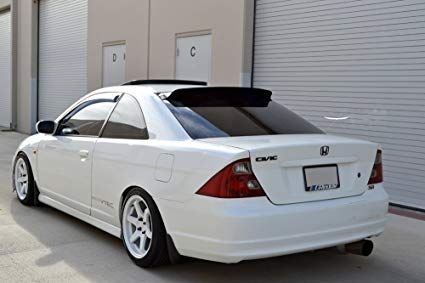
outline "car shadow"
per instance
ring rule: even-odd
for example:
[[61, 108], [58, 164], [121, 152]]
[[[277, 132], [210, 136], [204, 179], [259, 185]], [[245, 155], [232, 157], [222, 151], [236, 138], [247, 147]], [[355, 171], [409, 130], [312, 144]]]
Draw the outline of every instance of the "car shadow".
[[395, 282], [403, 278], [403, 271], [391, 266], [391, 272], [382, 272], [388, 269], [389, 261], [377, 256], [368, 258], [351, 255], [342, 255], [331, 249], [285, 256], [276, 258], [243, 262], [239, 264], [228, 265], [192, 259], [180, 264], [167, 266], [151, 269], [142, 269], [134, 265], [128, 257], [120, 240], [83, 222], [52, 208], [45, 206], [33, 208], [24, 207], [14, 198], [11, 202], [11, 211], [14, 221], [34, 237], [46, 248], [35, 261], [37, 267], [44, 268], [61, 263], [91, 281], [114, 282], [242, 282], [341, 282], [374, 282], [378, 280], [386, 282]]

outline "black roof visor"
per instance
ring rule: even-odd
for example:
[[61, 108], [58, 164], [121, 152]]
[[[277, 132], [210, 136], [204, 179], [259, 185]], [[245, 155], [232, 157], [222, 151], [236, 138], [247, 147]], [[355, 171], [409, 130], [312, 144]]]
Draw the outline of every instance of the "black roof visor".
[[203, 86], [207, 86], [207, 82], [196, 81], [184, 80], [168, 80], [154, 79], [152, 80], [136, 80], [125, 83], [121, 86], [148, 85], [162, 85], [160, 84], [167, 85], [190, 85]]
[[195, 88], [179, 89], [171, 93], [167, 100], [176, 107], [267, 107], [271, 100], [272, 92], [267, 90], [255, 88], [225, 87], [208, 87], [204, 88]]

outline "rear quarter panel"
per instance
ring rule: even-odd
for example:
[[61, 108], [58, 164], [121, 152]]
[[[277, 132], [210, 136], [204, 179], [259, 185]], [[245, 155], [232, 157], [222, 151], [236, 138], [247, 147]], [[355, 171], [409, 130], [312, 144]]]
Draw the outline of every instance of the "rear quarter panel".
[[[190, 140], [182, 141], [137, 140], [133, 141], [113, 139], [99, 139], [96, 145], [93, 162], [92, 211], [93, 216], [116, 226], [120, 226], [120, 208], [123, 194], [128, 188], [139, 187], [145, 190], [154, 198], [179, 203], [184, 203], [212, 177], [228, 164], [236, 160], [248, 157], [248, 152], [238, 149], [225, 146], [215, 145]], [[170, 168], [160, 168], [162, 163], [157, 160], [164, 155], [173, 159], [170, 178], [166, 180], [158, 177], [158, 170], [166, 170]]]

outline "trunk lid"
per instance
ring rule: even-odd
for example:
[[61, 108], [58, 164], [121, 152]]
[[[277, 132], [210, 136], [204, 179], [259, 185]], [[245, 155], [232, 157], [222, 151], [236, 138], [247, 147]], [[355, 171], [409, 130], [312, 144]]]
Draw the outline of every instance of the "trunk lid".
[[[252, 165], [253, 171], [272, 203], [279, 205], [333, 199], [360, 195], [366, 192], [368, 183], [378, 148], [377, 144], [365, 141], [329, 135], [313, 135], [285, 135], [213, 138], [200, 141], [234, 147], [249, 151]], [[339, 187], [335, 188], [334, 183], [338, 178]], [[310, 188], [316, 188], [312, 192]]]

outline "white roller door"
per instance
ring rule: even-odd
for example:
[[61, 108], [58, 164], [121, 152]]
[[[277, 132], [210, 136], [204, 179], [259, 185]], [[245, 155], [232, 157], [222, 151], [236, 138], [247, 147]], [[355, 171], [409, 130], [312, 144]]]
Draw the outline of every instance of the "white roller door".
[[41, 0], [39, 10], [39, 119], [54, 119], [79, 98], [87, 93], [87, 45], [88, 23], [88, 0]]
[[258, 0], [256, 6], [254, 86], [270, 88], [274, 91], [274, 98], [328, 132], [371, 140], [383, 145], [385, 157], [385, 185], [393, 202], [425, 209], [425, 1], [421, 0], [321, 0]]
[[9, 128], [11, 121], [11, 59], [12, 55], [11, 50], [11, 14], [9, 10], [5, 12], [0, 12], [0, 127], [4, 127]]

